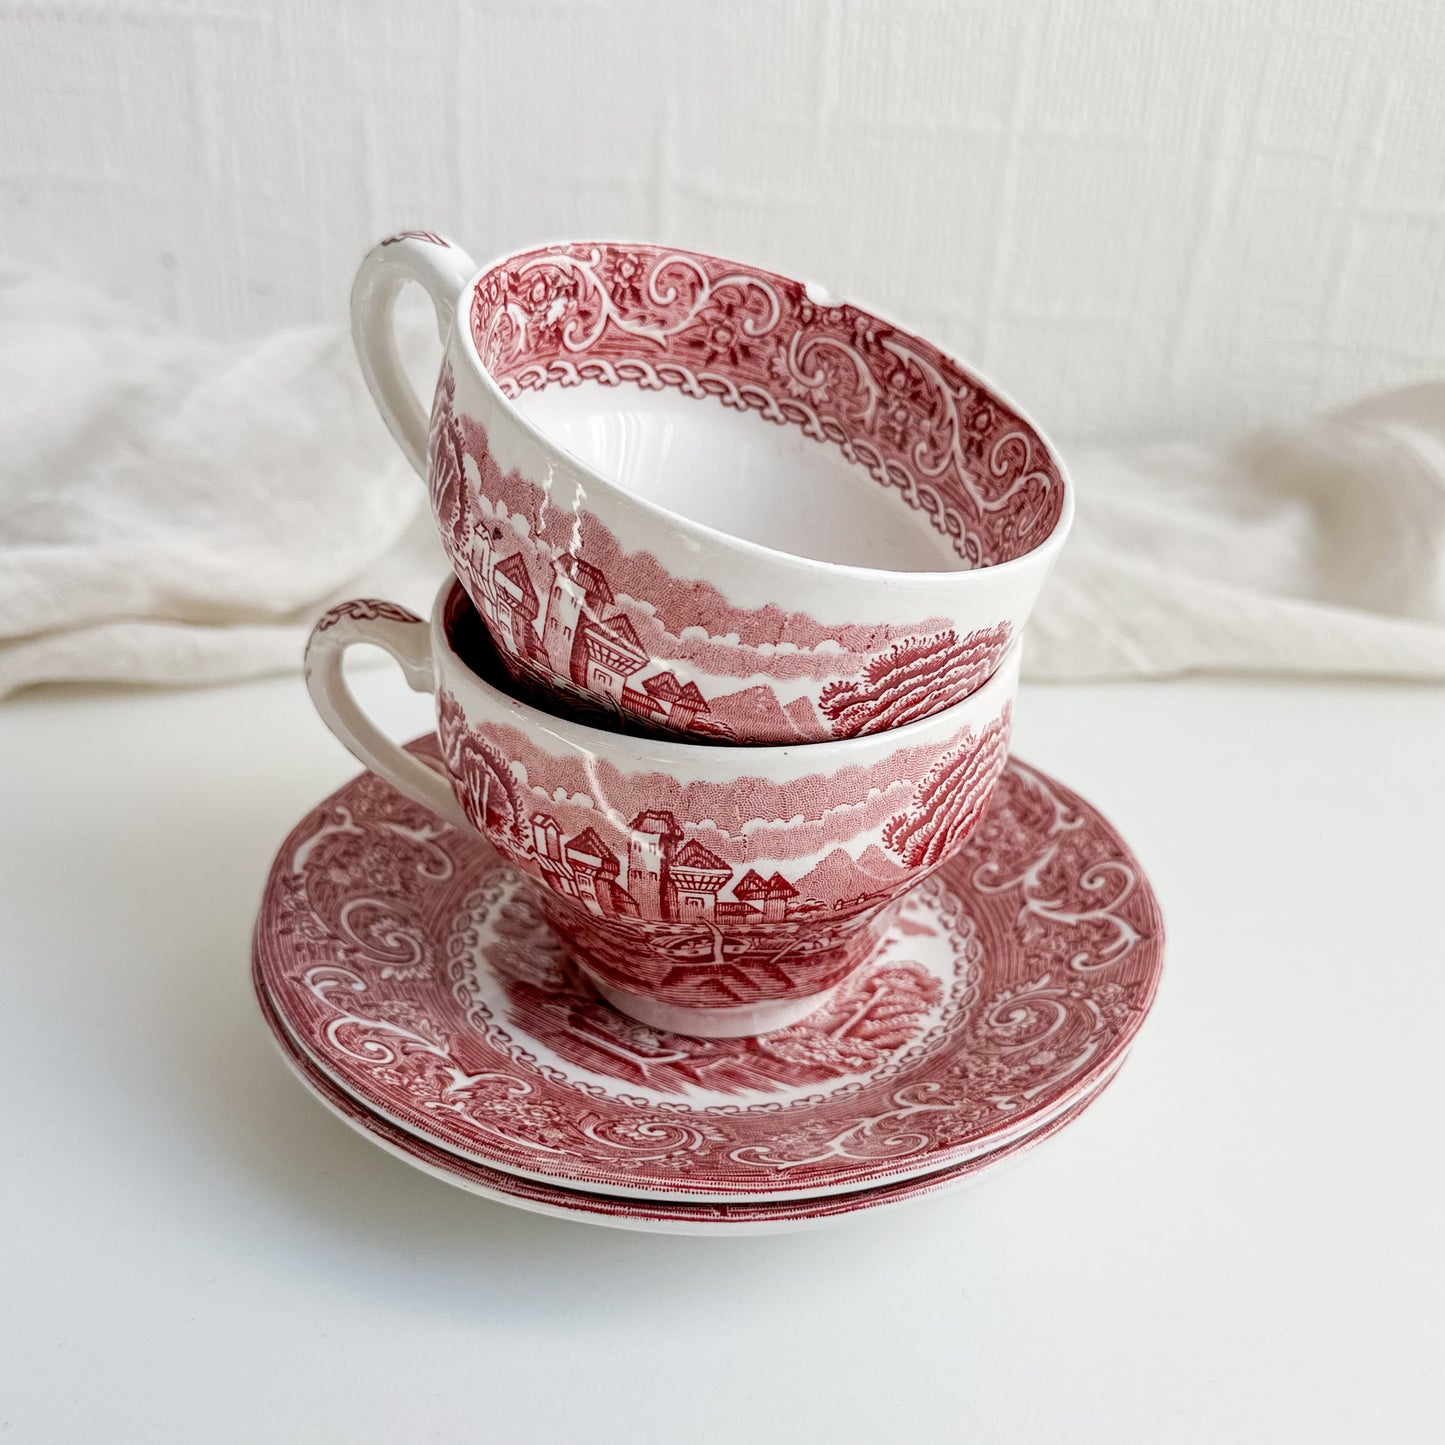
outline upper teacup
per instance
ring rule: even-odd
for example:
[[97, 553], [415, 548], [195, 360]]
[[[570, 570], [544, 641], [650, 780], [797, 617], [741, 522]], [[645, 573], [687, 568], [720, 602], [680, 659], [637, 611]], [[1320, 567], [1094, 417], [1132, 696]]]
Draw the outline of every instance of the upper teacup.
[[[1026, 620], [1072, 521], [1072, 493], [1060, 458], [1016, 405], [928, 341], [798, 280], [705, 254], [651, 245], [582, 241], [520, 251], [478, 270], [463, 251], [431, 232], [406, 232], [380, 243], [363, 262], [352, 293], [353, 332], [363, 372], [389, 428], [428, 483], [435, 517], [454, 567], [509, 667], [517, 674], [578, 695], [645, 729], [759, 745], [858, 736], [930, 716], [966, 697], [989, 677]], [[391, 313], [403, 282], [420, 282], [432, 297], [446, 351], [429, 423], [398, 362]]]

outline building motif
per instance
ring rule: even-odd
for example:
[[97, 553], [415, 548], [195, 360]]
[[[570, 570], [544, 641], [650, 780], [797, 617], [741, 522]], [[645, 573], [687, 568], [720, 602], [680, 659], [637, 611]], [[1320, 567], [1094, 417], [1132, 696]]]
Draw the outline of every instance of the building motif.
[[[682, 683], [670, 669], [643, 676], [651, 660], [628, 615], [616, 607], [612, 590], [600, 571], [568, 551], [553, 560], [544, 605], [523, 549], [498, 555], [506, 534], [501, 527], [482, 522], [475, 529], [470, 572], [473, 599], [511, 660], [544, 682], [570, 689], [589, 699], [605, 699], [612, 707], [645, 723], [676, 731], [727, 733], [725, 728], [709, 719], [709, 705], [695, 682]], [[449, 472], [456, 463], [449, 457], [445, 465]]]
[[760, 908], [765, 922], [780, 921], [786, 917], [790, 902], [798, 897], [798, 891], [777, 872], [765, 880], [754, 870], [749, 870], [734, 888], [735, 896], [750, 906]]
[[668, 895], [670, 883], [669, 870], [670, 860], [682, 836], [673, 814], [665, 811], [645, 811], [634, 817], [629, 828], [627, 877], [629, 890], [638, 905], [643, 917], [658, 918], [663, 916], [663, 898]]
[[491, 591], [493, 598], [493, 621], [503, 637], [506, 650], [519, 659], [532, 660], [537, 654], [535, 623], [540, 609], [540, 602], [521, 551], [510, 554], [491, 569]]
[[767, 879], [749, 867], [734, 883], [734, 867], [694, 839], [686, 840], [671, 811], [649, 811], [638, 814], [629, 826], [626, 857], [621, 859], [592, 826], [565, 840], [555, 817], [539, 809], [516, 831], [522, 842], [508, 849], [522, 866], [530, 866], [553, 892], [574, 900], [595, 916], [609, 918], [648, 918], [671, 922], [783, 923], [798, 905], [799, 891], [776, 871]]
[[[676, 936], [678, 948], [714, 947], [719, 954], [756, 953], [771, 935], [796, 934], [790, 950], [822, 948], [831, 935], [821, 925], [865, 919], [909, 882], [910, 872], [938, 866], [961, 847], [983, 814], [993, 782], [1005, 763], [1010, 718], [1008, 708], [976, 735], [969, 733], [924, 769], [905, 805], [881, 821], [881, 833], [859, 853], [843, 846], [847, 835], [833, 837], [831, 852], [813, 851], [798, 860], [791, 878], [741, 860], [735, 865], [689, 834], [669, 808], [642, 809], [622, 826], [626, 813], [614, 805], [578, 807], [546, 760], [505, 728], [492, 737], [467, 725], [459, 704], [443, 689], [438, 702], [438, 727], [456, 795], [467, 813], [504, 853], [545, 886], [545, 891], [599, 920], [635, 920]], [[625, 792], [647, 797], [647, 776], [630, 777]]]
[[670, 888], [664, 899], [664, 916], [685, 921], [695, 919], [715, 919], [719, 914], [718, 895], [731, 879], [731, 868], [726, 862], [694, 840], [689, 840], [672, 856], [669, 872]]

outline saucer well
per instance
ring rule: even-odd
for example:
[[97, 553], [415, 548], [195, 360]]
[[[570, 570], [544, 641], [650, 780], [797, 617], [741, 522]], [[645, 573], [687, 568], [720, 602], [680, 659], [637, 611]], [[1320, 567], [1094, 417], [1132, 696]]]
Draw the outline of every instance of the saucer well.
[[784, 1202], [715, 1204], [629, 1199], [574, 1190], [508, 1174], [453, 1156], [372, 1113], [321, 1073], [297, 1048], [276, 1015], [259, 976], [253, 975], [258, 1004], [281, 1056], [303, 1085], [334, 1115], [387, 1152], [435, 1178], [489, 1200], [547, 1216], [642, 1232], [696, 1235], [755, 1235], [799, 1232], [853, 1219], [876, 1210], [927, 1197], [955, 1193], [1002, 1171], [1038, 1145], [1055, 1136], [1085, 1112], [1121, 1069], [1122, 1060], [1063, 1112], [1017, 1142], [930, 1175], [854, 1192]]
[[[1010, 761], [984, 819], [963, 851], [911, 893], [882, 949], [816, 1013], [793, 1027], [754, 1039], [701, 1040], [656, 1032], [616, 1014], [589, 991], [542, 923], [523, 878], [479, 836], [448, 827], [368, 773], [347, 784], [298, 823], [273, 864], [253, 936], [256, 973], [286, 1033], [308, 1062], [368, 1110], [423, 1142], [487, 1168], [559, 1186], [644, 1199], [723, 1204], [793, 1201], [877, 1187], [950, 1169], [1021, 1139], [1067, 1111], [1118, 1064], [1145, 1017], [1158, 983], [1164, 942], [1160, 911], [1139, 865], [1108, 823], [1073, 792], [1020, 762]], [[434, 739], [412, 745], [435, 758]]]

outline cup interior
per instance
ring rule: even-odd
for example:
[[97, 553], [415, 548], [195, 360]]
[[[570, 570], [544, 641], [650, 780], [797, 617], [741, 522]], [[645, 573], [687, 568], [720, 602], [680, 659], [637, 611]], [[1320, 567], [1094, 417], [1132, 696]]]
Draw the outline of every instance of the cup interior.
[[925, 527], [834, 449], [812, 442], [797, 429], [776, 430], [758, 425], [754, 418], [675, 390], [651, 391], [587, 381], [570, 388], [553, 385], [520, 395], [516, 408], [570, 454], [632, 493], [728, 535], [819, 561], [899, 571], [953, 570], [959, 564], [945, 538]]
[[471, 288], [470, 335], [481, 366], [524, 418], [596, 475], [687, 520], [776, 550], [816, 560], [898, 571], [960, 570], [1015, 561], [1046, 541], [1062, 517], [1066, 480], [1055, 456], [1035, 427], [991, 387], [927, 340], [793, 278], [704, 254], [646, 245], [581, 242], [518, 253], [484, 270]]

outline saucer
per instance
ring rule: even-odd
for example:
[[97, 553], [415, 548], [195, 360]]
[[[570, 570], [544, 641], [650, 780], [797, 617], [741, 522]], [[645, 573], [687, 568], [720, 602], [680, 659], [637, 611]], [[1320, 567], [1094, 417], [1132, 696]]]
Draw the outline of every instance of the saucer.
[[1122, 1061], [1060, 1115], [1017, 1142], [937, 1173], [857, 1192], [779, 1203], [706, 1204], [618, 1198], [540, 1183], [457, 1158], [370, 1112], [321, 1073], [296, 1047], [275, 1014], [259, 975], [253, 977], [259, 1007], [281, 1056], [300, 1081], [327, 1110], [387, 1152], [442, 1181], [489, 1200], [547, 1216], [642, 1232], [697, 1235], [756, 1235], [798, 1232], [852, 1219], [882, 1207], [960, 1191], [985, 1178], [999, 1173], [1034, 1148], [1057, 1134], [1085, 1112], [1122, 1067]]
[[[792, 1201], [867, 1189], [947, 1170], [1022, 1139], [1062, 1115], [1116, 1066], [1141, 1026], [1157, 987], [1164, 943], [1160, 911], [1139, 865], [1103, 817], [1061, 784], [1013, 759], [969, 844], [908, 896], [881, 950], [802, 1023], [755, 1039], [703, 1040], [661, 1033], [620, 1016], [595, 997], [542, 923], [524, 878], [478, 835], [451, 828], [368, 773], [347, 784], [298, 823], [271, 868], [253, 944], [257, 973], [292, 1044], [343, 1092], [416, 1139], [484, 1167], [554, 1185], [644, 1199], [734, 1204]], [[421, 755], [436, 757], [434, 738], [412, 744]]]

